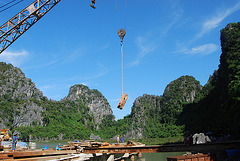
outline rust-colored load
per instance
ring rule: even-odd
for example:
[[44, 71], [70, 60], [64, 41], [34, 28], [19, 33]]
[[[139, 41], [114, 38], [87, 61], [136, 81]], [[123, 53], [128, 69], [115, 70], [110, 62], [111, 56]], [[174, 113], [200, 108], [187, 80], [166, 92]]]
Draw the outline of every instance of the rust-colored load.
[[128, 96], [126, 93], [123, 93], [121, 98], [118, 104], [117, 108], [122, 109], [123, 109], [123, 107], [125, 104], [127, 100]]

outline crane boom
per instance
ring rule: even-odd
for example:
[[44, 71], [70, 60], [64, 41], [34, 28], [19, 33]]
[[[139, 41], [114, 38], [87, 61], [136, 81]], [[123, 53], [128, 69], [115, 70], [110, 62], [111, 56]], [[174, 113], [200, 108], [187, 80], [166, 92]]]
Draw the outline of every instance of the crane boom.
[[62, 0], [36, 0], [20, 12], [5, 23], [0, 27], [0, 54], [17, 39], [24, 33], [33, 25], [40, 19], [50, 10], [59, 2]]

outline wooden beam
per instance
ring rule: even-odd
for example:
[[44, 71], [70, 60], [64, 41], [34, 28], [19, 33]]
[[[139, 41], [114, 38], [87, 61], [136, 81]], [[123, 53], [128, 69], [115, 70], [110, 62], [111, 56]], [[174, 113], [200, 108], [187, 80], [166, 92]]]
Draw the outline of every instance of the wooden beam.
[[166, 152], [185, 152], [189, 151], [194, 152], [201, 152], [218, 151], [234, 149], [240, 149], [240, 142], [227, 142], [225, 143], [215, 143], [203, 144], [199, 144], [189, 145], [189, 146], [181, 144], [182, 145], [176, 144], [178, 145], [163, 145], [151, 146], [147, 146], [123, 147], [87, 147], [83, 149], [83, 153], [147, 153]]
[[45, 156], [49, 156], [64, 155], [75, 153], [77, 152], [74, 150], [65, 150], [61, 151], [51, 150], [33, 150], [31, 151], [17, 151], [9, 153], [8, 152], [8, 156], [12, 156], [13, 158], [17, 158], [32, 157]]

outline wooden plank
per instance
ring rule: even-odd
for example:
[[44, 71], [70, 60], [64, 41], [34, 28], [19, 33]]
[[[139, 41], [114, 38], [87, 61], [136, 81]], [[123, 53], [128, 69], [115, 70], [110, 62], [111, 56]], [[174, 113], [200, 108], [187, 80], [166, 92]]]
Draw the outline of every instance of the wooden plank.
[[7, 158], [8, 158], [8, 154], [6, 153], [0, 153], [0, 159], [4, 158], [2, 159]]
[[202, 153], [212, 151], [218, 151], [234, 149], [240, 149], [240, 142], [227, 142], [225, 143], [221, 143], [201, 144], [196, 144], [188, 146], [186, 145], [181, 144], [173, 145], [168, 145], [148, 146], [134, 146], [128, 147], [130, 146], [122, 147], [87, 147], [83, 149], [83, 153], [146, 153], [165, 152], [184, 152], [188, 151], [193, 152], [198, 152]]
[[10, 152], [9, 155], [13, 155], [14, 158], [32, 157], [39, 156], [49, 156], [58, 155], [71, 154], [77, 152], [74, 150], [66, 150], [62, 151], [48, 150], [36, 150], [32, 151], [15, 151], [15, 152], [11, 154]]
[[59, 155], [55, 156], [49, 156], [35, 157], [25, 158], [15, 159], [15, 161], [43, 161], [54, 160], [58, 159], [58, 160], [63, 158], [67, 158], [69, 156], [67, 155]]

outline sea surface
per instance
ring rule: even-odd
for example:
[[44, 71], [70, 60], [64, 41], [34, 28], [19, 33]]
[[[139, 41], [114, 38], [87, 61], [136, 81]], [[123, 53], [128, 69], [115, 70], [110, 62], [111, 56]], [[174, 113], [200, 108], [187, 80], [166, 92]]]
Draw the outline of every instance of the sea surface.
[[66, 141], [55, 141], [53, 142], [35, 142], [36, 144], [36, 149], [42, 149], [45, 144], [49, 150], [49, 148], [52, 148], [54, 149], [56, 146], [56, 145], [60, 145], [58, 144], [62, 145], [66, 145], [69, 143]]
[[[134, 161], [167, 161], [167, 157], [178, 156], [180, 156], [186, 154], [185, 152], [164, 152], [160, 153], [143, 153], [141, 158], [139, 158], [136, 154], [135, 157]], [[36, 148], [38, 149], [42, 149], [45, 144], [48, 148], [52, 148], [54, 149], [56, 145], [65, 145], [69, 143], [66, 141], [58, 141], [56, 142], [36, 142]], [[131, 161], [130, 159], [126, 159], [125, 161]]]

